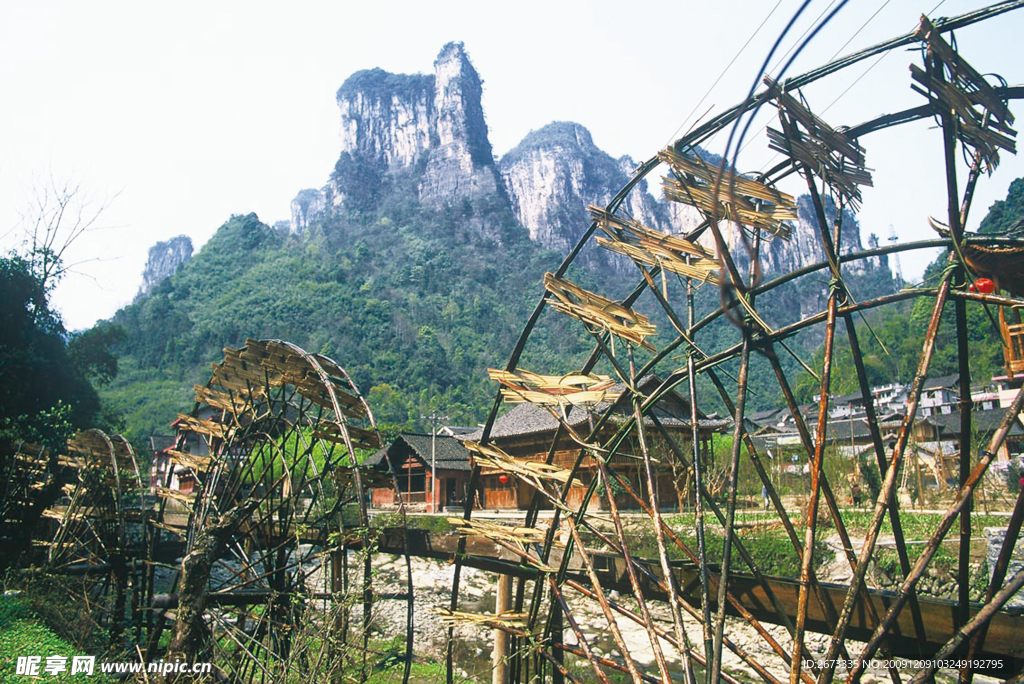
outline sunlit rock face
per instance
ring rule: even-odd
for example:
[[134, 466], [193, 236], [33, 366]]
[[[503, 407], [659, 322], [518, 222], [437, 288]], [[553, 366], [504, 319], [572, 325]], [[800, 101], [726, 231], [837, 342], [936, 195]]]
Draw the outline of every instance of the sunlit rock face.
[[433, 110], [435, 123], [432, 133], [435, 142], [429, 150], [425, 169], [419, 188], [420, 202], [436, 206], [467, 198], [484, 196], [495, 193], [498, 188], [498, 181], [481, 102], [482, 88], [480, 78], [469, 60], [461, 43], [449, 43], [442, 50], [435, 63]]
[[353, 74], [339, 89], [337, 97], [341, 121], [340, 132], [341, 152], [389, 171], [396, 171], [413, 166], [422, 154], [430, 148], [434, 121], [434, 75], [405, 75], [391, 74], [378, 68]]
[[[499, 170], [516, 218], [529, 232], [531, 239], [547, 248], [565, 253], [573, 247], [591, 223], [587, 205], [606, 206], [631, 177], [636, 164], [628, 156], [616, 160], [596, 147], [588, 130], [579, 124], [567, 122], [555, 122], [529, 134], [523, 141], [500, 160]], [[646, 182], [642, 180], [625, 198], [622, 209], [632, 217], [651, 227], [661, 228], [667, 224], [668, 213], [648, 194]], [[629, 267], [625, 260], [602, 250], [590, 249], [583, 255], [590, 264], [607, 264], [617, 268]]]
[[[635, 174], [637, 162], [626, 155], [616, 160], [595, 144], [588, 129], [574, 122], [555, 122], [530, 133], [515, 147], [495, 162], [482, 107], [482, 82], [461, 42], [445, 44], [435, 61], [433, 74], [391, 74], [378, 68], [354, 73], [336, 93], [340, 114], [340, 156], [328, 184], [321, 190], [302, 190], [291, 204], [291, 232], [302, 233], [318, 220], [340, 210], [373, 210], [384, 195], [400, 184], [426, 208], [458, 207], [465, 230], [501, 241], [487, 212], [510, 212], [533, 241], [550, 250], [566, 255], [578, 242], [591, 223], [587, 205], [607, 206]], [[810, 198], [802, 197], [790, 241], [765, 236], [760, 245], [763, 279], [825, 260]], [[638, 182], [622, 200], [618, 211], [653, 229], [685, 235], [701, 225], [703, 218], [693, 207], [661, 199], [660, 179], [657, 174]], [[752, 240], [735, 225], [724, 223], [720, 226], [740, 273], [747, 278]], [[581, 262], [596, 269], [632, 270], [629, 260], [589, 244], [583, 251]], [[882, 281], [892, 281], [885, 256], [848, 265], [845, 270], [856, 276], [880, 274]], [[860, 227], [852, 214], [844, 212], [841, 252], [861, 250]], [[801, 313], [819, 308], [825, 289], [804, 290]], [[711, 231], [704, 231], [699, 241], [717, 252]], [[695, 151], [711, 165], [720, 163], [715, 156], [699, 150]], [[480, 199], [487, 208], [483, 212], [466, 208]], [[830, 222], [836, 217], [833, 204], [825, 209]]]
[[301, 233], [310, 227], [311, 223], [319, 217], [324, 215], [327, 210], [327, 200], [325, 190], [306, 189], [299, 192], [297, 196], [292, 201], [290, 207], [290, 229], [292, 233]]
[[159, 283], [175, 274], [191, 258], [193, 251], [193, 246], [190, 238], [184, 235], [180, 235], [169, 240], [155, 244], [149, 250], [147, 263], [143, 272], [143, 282], [135, 299], [141, 298], [149, 294]]

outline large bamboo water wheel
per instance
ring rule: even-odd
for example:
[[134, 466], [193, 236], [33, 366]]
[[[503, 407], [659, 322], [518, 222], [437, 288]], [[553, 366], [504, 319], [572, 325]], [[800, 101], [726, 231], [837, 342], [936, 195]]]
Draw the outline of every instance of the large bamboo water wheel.
[[[367, 485], [360, 461], [382, 445], [369, 408], [345, 371], [335, 361], [284, 342], [248, 340], [242, 349], [228, 349], [206, 386], [196, 386], [196, 408], [178, 419], [179, 438], [169, 454], [177, 474], [195, 482], [193, 491], [169, 487], [171, 476], [158, 490], [160, 501], [151, 553], [152, 567], [169, 567], [172, 577], [152, 577], [156, 590], [150, 622], [147, 657], [212, 662], [229, 681], [275, 682], [361, 673], [364, 678], [378, 661], [379, 644], [396, 636], [411, 645], [411, 591], [397, 597], [375, 596], [372, 572], [372, 534], [367, 513]], [[409, 616], [404, 625], [385, 624], [376, 613], [382, 600], [406, 602]]]
[[[472, 490], [487, 473], [501, 472], [533, 494], [526, 525], [517, 529], [474, 522], [474, 497], [468, 497], [462, 534], [495, 543], [513, 555], [503, 571], [517, 578], [507, 615], [478, 616], [459, 613], [458, 570], [448, 621], [485, 622], [509, 635], [509, 681], [709, 681], [828, 682], [837, 677], [858, 682], [872, 659], [920, 658], [921, 668], [876, 667], [875, 675], [926, 682], [941, 664], [968, 681], [976, 670], [1012, 677], [1024, 666], [1020, 617], [1003, 606], [1024, 583], [1024, 572], [1009, 578], [1006, 565], [1024, 515], [1024, 498], [1017, 499], [990, 587], [980, 601], [970, 601], [970, 516], [980, 482], [1017, 419], [1024, 397], [1019, 392], [994, 432], [980, 440], [971, 429], [968, 307], [1020, 307], [1024, 300], [969, 286], [978, 275], [962, 260], [963, 224], [976, 185], [1015, 145], [1009, 101], [1023, 92], [979, 74], [953, 46], [948, 32], [1016, 8], [1022, 3], [1004, 3], [966, 16], [922, 23], [915, 31], [791, 79], [768, 80], [741, 104], [716, 114], [647, 161], [606, 207], [592, 208], [592, 224], [556, 272], [545, 279], [545, 292], [504, 369], [491, 374], [502, 386], [478, 446]], [[906, 409], [886, 436], [871, 400], [866, 402], [867, 455], [881, 475], [880, 495], [869, 506], [867, 529], [850, 538], [845, 483], [829, 481], [827, 436], [837, 334], [847, 339], [860, 394], [872, 397], [862, 351], [873, 342], [860, 313], [911, 298], [926, 298], [932, 318], [910, 386]], [[872, 132], [932, 118], [940, 127], [949, 190], [946, 239], [853, 252], [843, 246], [843, 209], [858, 206], [861, 188], [873, 182], [866, 152]], [[925, 540], [908, 551], [903, 530], [908, 514], [896, 494], [906, 470], [908, 442], [931, 364], [938, 320], [952, 309], [958, 343], [961, 425], [955, 488]], [[828, 123], [815, 114], [800, 89], [872, 56], [907, 46], [919, 48], [907, 83], [923, 96], [920, 106], [855, 125]], [[799, 510], [778, 493], [777, 465], [747, 430], [748, 378], [754, 369], [772, 378], [798, 436], [794, 444], [808, 484]], [[937, 284], [864, 298], [851, 284], [850, 270], [894, 250], [952, 246], [949, 267]], [[737, 520], [740, 475], [754, 473], [772, 515], [764, 520], [782, 531], [798, 570], [788, 579], [764, 574]], [[819, 231], [816, 248], [824, 259], [810, 268], [766, 278], [769, 241], [785, 247], [798, 212], [793, 196], [778, 189], [782, 179], [802, 178]], [[530, 402], [559, 427], [532, 467], [502, 451], [492, 433], [502, 402]], [[572, 368], [530, 368], [537, 322], [569, 315], [593, 338], [593, 350]], [[697, 215], [694, 230], [668, 235], [628, 216], [625, 201], [638, 182], [660, 173], [666, 198]], [[631, 258], [639, 277], [632, 293], [590, 292], [566, 276], [592, 244]], [[778, 111], [762, 142], [781, 155], [781, 161], [764, 173], [740, 174], [747, 119], [766, 105]], [[789, 321], [778, 321], [770, 304], [788, 283], [808, 274], [828, 283], [821, 308]], [[696, 493], [687, 530], [665, 522], [676, 502], [658, 491], [657, 470], [668, 462], [681, 466]], [[733, 442], [716, 489], [698, 430], [713, 410], [731, 417]], [[960, 588], [952, 602], [921, 596], [919, 583], [936, 569], [936, 553], [944, 541], [954, 541], [960, 553], [949, 572]], [[886, 593], [870, 587], [866, 575], [877, 558], [883, 526], [898, 556], [897, 591]], [[825, 585], [817, 575], [825, 526], [852, 570], [845, 583]], [[808, 413], [794, 399], [795, 375], [805, 369], [815, 376], [819, 398]], [[671, 424], [655, 409], [670, 395], [685, 402], [689, 415]], [[728, 138], [719, 166], [697, 151], [722, 130]], [[814, 368], [793, 337], [813, 334], [825, 352]], [[972, 241], [1021, 249], [1022, 238], [973, 236]], [[654, 551], [640, 560], [634, 550], [642, 537], [652, 540]], [[708, 332], [722, 319], [732, 322], [731, 334]], [[694, 295], [705, 286], [719, 291], [711, 303]], [[642, 644], [624, 638], [625, 629], [638, 626]], [[553, 511], [553, 523], [538, 517], [542, 507]], [[754, 637], [740, 643], [737, 624]], [[623, 506], [638, 513], [625, 523]], [[822, 664], [846, 659], [849, 667]], [[473, 559], [456, 556], [457, 568]]]

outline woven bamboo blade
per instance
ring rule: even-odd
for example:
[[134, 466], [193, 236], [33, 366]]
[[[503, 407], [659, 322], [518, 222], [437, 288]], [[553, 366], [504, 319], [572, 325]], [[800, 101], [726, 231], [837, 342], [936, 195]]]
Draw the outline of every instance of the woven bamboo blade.
[[[550, 480], [559, 482], [564, 484], [570, 480], [571, 471], [539, 461], [528, 461], [516, 459], [500, 449], [491, 445], [482, 445], [476, 442], [468, 441], [463, 445], [473, 453], [477, 464], [484, 468], [492, 468], [498, 471], [508, 473], [532, 480]], [[572, 486], [584, 486], [577, 478], [572, 478]]]
[[[302, 390], [320, 390], [326, 397], [328, 384], [342, 408], [346, 407], [360, 417], [365, 416], [365, 408], [359, 400], [350, 393], [351, 386], [349, 382], [340, 377], [344, 372], [339, 366], [325, 357], [318, 355], [308, 357], [298, 353], [294, 349], [282, 342], [247, 340], [246, 346], [238, 358], [256, 361], [280, 382], [292, 384]], [[314, 363], [319, 364], [327, 377], [326, 382]]]
[[664, 177], [662, 186], [665, 196], [670, 200], [695, 206], [706, 217], [715, 217], [766, 231], [788, 241], [792, 234], [792, 227], [784, 221], [794, 220], [785, 213], [769, 212], [756, 210], [751, 202], [737, 195], [726, 196], [726, 201], [714, 202], [710, 189], [681, 182], [676, 178]]
[[[659, 159], [671, 165], [676, 176], [663, 178], [663, 191], [668, 199], [696, 207], [707, 217], [733, 220], [742, 224], [765, 230], [784, 239], [789, 239], [793, 228], [785, 222], [797, 219], [796, 205], [793, 197], [752, 179], [727, 171], [722, 174], [716, 197], [713, 193], [720, 170], [707, 164], [698, 158], [685, 155], [672, 148], [667, 148], [659, 153]], [[754, 201], [769, 203], [760, 208]]]
[[620, 396], [622, 392], [610, 391], [615, 383], [609, 376], [570, 374], [561, 376], [541, 375], [520, 369], [513, 372], [494, 369], [488, 369], [489, 377], [503, 385], [501, 392], [504, 401], [508, 403], [518, 403], [527, 402], [535, 404], [576, 405], [599, 403], [606, 400], [613, 401]]
[[171, 459], [172, 463], [198, 471], [203, 471], [209, 468], [212, 462], [212, 458], [193, 455], [188, 453], [175, 450], [168, 450], [167, 452]]
[[191, 506], [195, 499], [195, 494], [188, 494], [175, 490], [163, 487], [156, 487], [155, 492], [158, 497], [174, 500], [182, 503]]
[[525, 553], [525, 544], [542, 543], [546, 540], [547, 530], [531, 527], [511, 527], [480, 520], [466, 520], [462, 518], [449, 517], [448, 522], [457, 533], [464, 536], [479, 536], [495, 541], [502, 541], [514, 545]]
[[775, 88], [775, 94], [777, 105], [802, 126], [812, 140], [816, 141], [820, 146], [829, 152], [845, 158], [855, 167], [861, 167], [865, 164], [864, 150], [855, 140], [851, 139], [845, 134], [833, 128], [817, 116], [790, 94], [777, 88], [775, 83], [770, 77], [765, 77], [764, 82], [771, 88]]
[[529, 613], [503, 613], [499, 615], [481, 614], [453, 611], [439, 606], [437, 612], [443, 624], [447, 626], [469, 625], [476, 626], [485, 626], [498, 629], [509, 630], [517, 630], [526, 629]]
[[637, 247], [629, 243], [613, 241], [602, 237], [597, 237], [597, 244], [604, 248], [629, 257], [638, 262], [649, 265], [659, 267], [686, 277], [717, 285], [721, 285], [721, 279], [714, 273], [720, 269], [720, 264], [703, 260], [687, 263], [670, 254], [660, 254], [657, 247]]
[[962, 143], [978, 151], [991, 171], [999, 164], [999, 148], [1015, 153], [1014, 130], [1010, 126], [1014, 120], [1013, 114], [985, 78], [980, 74], [949, 45], [926, 17], [922, 17], [917, 34], [928, 45], [928, 56], [936, 68], [926, 70], [911, 64], [912, 77], [918, 85], [912, 85], [912, 89], [927, 98], [937, 112], [952, 112], [957, 121], [956, 134]]
[[220, 391], [199, 385], [194, 386], [196, 401], [200, 403], [204, 403], [216, 409], [223, 410], [235, 415], [252, 410], [254, 401], [246, 395]]
[[977, 100], [1000, 121], [1009, 124], [1014, 123], [1014, 117], [1004, 101], [1000, 99], [986, 79], [980, 74], [949, 45], [926, 17], [922, 16], [917, 35], [928, 42], [928, 48], [932, 55], [948, 66], [955, 79], [963, 89], [970, 90], [977, 96]]
[[[346, 424], [344, 428], [354, 448], [379, 449], [381, 446], [379, 437], [375, 431]], [[346, 444], [342, 431], [342, 426], [335, 423], [329, 423], [318, 428], [314, 433], [315, 438], [324, 439], [339, 444]]]
[[[389, 474], [385, 473], [381, 473], [372, 469], [359, 468], [359, 470], [363, 487], [371, 488], [378, 487], [388, 488], [392, 486], [392, 482]], [[355, 481], [353, 469], [346, 467], [334, 469], [333, 475], [335, 483], [342, 487], [348, 487], [353, 485]]]
[[334, 411], [334, 399], [343, 414], [353, 418], [366, 418], [366, 407], [349, 391], [351, 386], [348, 381], [336, 376], [345, 373], [335, 364], [330, 362], [324, 357], [313, 357], [322, 367], [325, 363], [330, 368], [323, 368], [328, 376], [326, 381], [313, 365], [310, 359], [296, 352], [283, 342], [248, 340], [243, 350], [225, 348], [225, 359], [214, 367], [210, 384], [219, 386], [223, 389], [240, 393], [254, 402], [265, 394], [264, 387], [295, 386], [299, 393], [320, 407]]
[[827, 147], [816, 141], [801, 138], [799, 133], [788, 135], [768, 127], [769, 148], [787, 155], [811, 169], [847, 200], [853, 206], [857, 206], [861, 198], [859, 186], [872, 186], [873, 182], [870, 174], [865, 168], [852, 165], [842, 158], [831, 153]]
[[624, 241], [639, 245], [645, 242], [658, 245], [665, 251], [678, 255], [687, 254], [703, 259], [714, 260], [714, 255], [698, 243], [673, 235], [649, 228], [634, 220], [623, 218], [594, 205], [590, 205], [588, 209], [593, 219], [611, 240]]
[[[720, 201], [729, 201], [730, 191], [740, 195], [774, 204], [776, 215], [783, 214], [788, 218], [796, 219], [796, 206], [793, 196], [779, 191], [763, 183], [728, 170], [724, 170], [721, 180]], [[712, 167], [698, 157], [685, 155], [672, 148], [666, 148], [659, 153], [659, 157], [679, 172], [691, 176], [707, 185], [709, 190], [713, 187], [720, 172], [719, 167]]]
[[187, 536], [187, 532], [185, 528], [177, 527], [153, 520], [149, 520], [149, 524], [153, 526], [179, 536], [183, 538]]
[[815, 115], [803, 104], [788, 93], [777, 88], [773, 80], [766, 77], [764, 82], [774, 90], [782, 131], [768, 127], [769, 148], [787, 155], [821, 178], [848, 202], [855, 209], [861, 200], [860, 186], [873, 186], [871, 174], [865, 166], [864, 150], [859, 144], [844, 133], [834, 129]]
[[550, 273], [546, 273], [544, 280], [545, 287], [553, 296], [550, 302], [555, 309], [580, 320], [585, 324], [605, 330], [628, 341], [633, 342], [653, 352], [657, 351], [645, 338], [656, 335], [656, 327], [644, 316], [611, 300], [581, 288], [570, 281], [559, 278]]
[[229, 439], [234, 432], [232, 427], [213, 420], [206, 420], [183, 414], [178, 414], [178, 426], [180, 430], [192, 432], [215, 438], [224, 439]]
[[1015, 154], [1015, 143], [1012, 137], [1017, 132], [993, 117], [986, 121], [985, 111], [977, 111], [971, 97], [951, 83], [938, 78], [915, 65], [911, 65], [912, 76], [922, 87], [912, 86], [913, 90], [927, 98], [938, 109], [951, 110], [958, 119], [957, 135], [964, 144], [981, 151], [984, 159], [993, 168], [999, 165], [998, 149], [1002, 148]]

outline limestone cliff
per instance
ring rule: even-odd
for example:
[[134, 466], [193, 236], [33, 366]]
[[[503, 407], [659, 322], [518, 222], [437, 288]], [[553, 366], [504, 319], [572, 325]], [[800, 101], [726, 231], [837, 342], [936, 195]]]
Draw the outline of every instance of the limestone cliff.
[[434, 132], [437, 141], [430, 149], [424, 173], [419, 188], [420, 201], [430, 205], [439, 206], [466, 197], [476, 197], [495, 193], [498, 186], [491, 148], [481, 102], [482, 84], [461, 43], [449, 43], [442, 50], [434, 64], [435, 72], [433, 110], [436, 117]]
[[[499, 161], [499, 170], [516, 218], [529, 232], [531, 239], [552, 250], [567, 253], [577, 242], [590, 223], [586, 208], [589, 204], [606, 205], [627, 182], [636, 164], [626, 156], [617, 161], [596, 147], [588, 130], [579, 124], [557, 121], [531, 133]], [[646, 182], [642, 182], [625, 200], [623, 209], [638, 220], [657, 227], [664, 225], [668, 216], [647, 191]], [[613, 255], [594, 250], [587, 257], [591, 263], [609, 263], [621, 267], [627, 262]]]
[[157, 243], [149, 249], [147, 263], [143, 272], [143, 282], [135, 299], [142, 298], [151, 292], [159, 283], [173, 275], [191, 258], [193, 251], [191, 239], [183, 234], [166, 241]]
[[[341, 154], [328, 184], [321, 190], [302, 190], [291, 204], [291, 231], [300, 234], [318, 219], [338, 209], [372, 210], [396, 178], [414, 190], [421, 204], [432, 209], [467, 200], [491, 198], [490, 207], [510, 212], [535, 243], [565, 255], [589, 226], [588, 204], [607, 205], [633, 174], [637, 163], [627, 156], [616, 160], [596, 146], [587, 128], [572, 122], [555, 122], [529, 134], [495, 164], [481, 101], [481, 80], [461, 43], [448, 43], [437, 57], [432, 75], [401, 75], [373, 69], [351, 75], [337, 93], [341, 122]], [[762, 248], [765, 277], [791, 271], [824, 259], [808, 197], [802, 197], [791, 241], [766, 240]], [[626, 197], [620, 210], [652, 228], [678, 234], [690, 232], [702, 222], [694, 208], [656, 198], [643, 180]], [[631, 269], [627, 259], [588, 245], [582, 260], [593, 268]], [[854, 276], [879, 272], [883, 281], [892, 283], [885, 257], [849, 267]], [[852, 215], [846, 215], [842, 251], [861, 249], [860, 227]], [[463, 217], [466, 229], [501, 240], [489, 232], [488, 219], [468, 215]], [[746, 270], [741, 234], [723, 225], [732, 251]], [[818, 305], [819, 296], [807, 294], [806, 311]], [[719, 159], [701, 152], [714, 165]], [[701, 241], [712, 247], [707, 233]], [[660, 185], [660, 179], [652, 175], [651, 182]], [[836, 211], [830, 206], [830, 220]]]
[[391, 74], [378, 68], [358, 72], [349, 77], [338, 91], [337, 98], [341, 119], [341, 153], [388, 171], [397, 171], [414, 165], [436, 138], [436, 113], [434, 109], [435, 76], [431, 75], [407, 75]]
[[299, 233], [304, 232], [317, 217], [324, 215], [327, 209], [327, 202], [325, 190], [306, 189], [299, 192], [297, 196], [291, 201], [291, 218], [290, 225], [293, 232]]
[[337, 93], [341, 122], [341, 152], [329, 184], [322, 190], [304, 190], [292, 203], [292, 232], [302, 233], [313, 220], [338, 207], [365, 208], [373, 205], [385, 174], [414, 174], [420, 202], [436, 208], [465, 199], [494, 195], [500, 188], [481, 103], [482, 83], [461, 42], [445, 45], [434, 64], [434, 75], [395, 75], [379, 69], [358, 72], [347, 79]]

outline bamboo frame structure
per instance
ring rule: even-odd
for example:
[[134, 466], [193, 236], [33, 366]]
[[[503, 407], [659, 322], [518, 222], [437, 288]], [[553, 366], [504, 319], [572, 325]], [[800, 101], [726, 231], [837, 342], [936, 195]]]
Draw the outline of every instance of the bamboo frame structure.
[[[978, 482], [1009, 429], [999, 430], [983, 448], [961, 438], [960, 493], [927, 546], [933, 553], [954, 521], [960, 520], [960, 556], [954, 573], [961, 588], [946, 646], [927, 646], [923, 637], [934, 625], [934, 599], [921, 596], [916, 583], [931, 561], [927, 551], [915, 561], [905, 545], [904, 517], [895, 492], [925, 378], [929, 376], [938, 322], [948, 308], [956, 315], [964, 435], [970, 435], [969, 348], [964, 312], [967, 306], [1021, 306], [1017, 293], [985, 295], [966, 289], [972, 263], [962, 260], [963, 227], [980, 171], [998, 164], [998, 150], [1014, 152], [1013, 116], [1007, 102], [1024, 94], [1019, 87], [992, 86], [942, 37], [950, 31], [1020, 7], [1022, 2], [1005, 2], [957, 18], [921, 22], [920, 29], [794, 78], [772, 80], [742, 103], [711, 118], [638, 167], [633, 179], [604, 207], [590, 207], [593, 222], [556, 271], [545, 279], [546, 290], [503, 369], [490, 374], [502, 384], [477, 449], [496, 448], [489, 438], [501, 404], [510, 400], [564, 405], [541, 393], [510, 389], [541, 317], [564, 314], [577, 319], [594, 340], [593, 352], [573, 372], [591, 376], [597, 368], [619, 381], [636, 415], [607, 432], [608, 412], [578, 437], [579, 452], [567, 480], [590, 458], [597, 461], [600, 476], [591, 480], [581, 504], [567, 506], [568, 482], [552, 501], [552, 481], [519, 476], [538, 490], [526, 521], [532, 526], [541, 504], [555, 508], [547, 536], [523, 547], [537, 573], [518, 580], [514, 609], [529, 615], [524, 630], [509, 630], [513, 642], [510, 681], [565, 680], [552, 664], [555, 625], [569, 624], [577, 644], [573, 653], [601, 682], [614, 670], [636, 681], [715, 681], [749, 677], [771, 682], [859, 680], [865, 668], [824, 666], [810, 656], [811, 612], [828, 620], [826, 662], [865, 663], [875, 655], [927, 657], [926, 647], [948, 654], [970, 641], [974, 654], [1007, 595], [993, 587], [980, 606], [968, 601], [970, 505]], [[865, 538], [852, 538], [838, 494], [826, 475], [826, 439], [837, 331], [845, 329], [858, 388], [870, 397], [863, 343], [865, 311], [921, 296], [933, 299], [931, 322], [911, 389], [910, 407], [893, 443], [887, 445], [874, 406], [867, 406], [872, 458], [884, 478]], [[863, 140], [875, 131], [935, 116], [944, 129], [950, 214], [946, 239], [849, 252], [841, 247], [844, 208], [860, 205], [860, 188], [873, 184]], [[814, 113], [799, 89], [869, 56], [916, 43], [922, 46], [923, 66], [912, 65], [912, 87], [927, 99], [924, 106], [854, 126], [832, 126]], [[795, 422], [810, 470], [808, 505], [799, 517], [782, 502], [768, 464], [744, 427], [747, 381], [755, 356], [766, 361]], [[774, 580], [761, 574], [737, 530], [738, 482], [741, 469], [754, 470], [801, 566], [794, 599], [776, 598]], [[952, 246], [951, 267], [942, 285], [859, 299], [846, 274], [859, 261], [928, 245]], [[716, 133], [739, 125], [747, 114], [770, 102], [779, 108], [779, 126], [767, 129], [766, 144], [786, 159], [757, 177], [736, 174], [737, 159], [726, 156], [720, 165], [707, 164], [695, 149]], [[797, 212], [793, 197], [777, 189], [777, 183], [796, 173], [806, 181], [824, 262], [764, 279], [763, 239], [788, 239]], [[691, 472], [694, 490], [696, 544], [691, 548], [667, 522], [653, 482], [652, 436]], [[590, 242], [630, 259], [641, 274], [636, 289], [622, 300], [564, 285], [564, 275]], [[670, 234], [647, 227], [621, 211], [624, 200], [638, 182], [663, 168], [665, 197], [700, 212], [699, 227], [688, 234]], [[733, 448], [727, 463], [724, 499], [718, 501], [707, 489], [709, 474], [697, 446], [698, 407], [724, 404], [733, 422]], [[817, 272], [830, 281], [823, 308], [796, 321], [777, 321], [758, 303], [793, 281]], [[820, 385], [814, 422], [807, 420], [795, 398], [791, 338], [809, 331], [821, 336], [825, 363], [811, 370]], [[895, 541], [903, 585], [894, 604], [879, 604], [867, 578], [885, 522]], [[816, 576], [816, 552], [823, 518], [830, 522], [853, 573], [847, 586], [826, 588]], [[694, 437], [683, 445], [652, 418], [659, 396], [678, 389], [689, 395]], [[584, 532], [619, 558], [633, 599], [630, 607], [609, 599]], [[787, 635], [770, 634], [733, 594], [742, 581], [759, 585]], [[579, 602], [589, 601], [604, 618], [615, 646], [611, 656], [596, 655], [579, 627]], [[737, 615], [777, 659], [770, 664], [752, 657], [728, 636], [737, 623], [725, 615]], [[694, 563], [698, 590], [686, 592], [674, 582], [672, 548]], [[645, 672], [634, 655], [641, 638], [630, 644], [621, 631], [623, 618], [644, 628], [650, 661]], [[631, 552], [631, 537], [646, 526], [655, 541], [656, 557], [639, 560]], [[640, 481], [626, 481], [610, 464], [625, 450], [640, 461]], [[708, 284], [722, 290], [719, 307], [696, 311], [695, 288]], [[851, 626], [854, 615], [875, 627], [866, 647], [854, 647]], [[625, 493], [643, 513], [626, 526], [613, 490]], [[965, 190], [957, 188], [955, 151], [962, 147], [970, 158]], [[646, 581], [657, 587], [666, 607], [656, 619], [642, 589]], [[723, 319], [735, 322], [737, 332], [726, 341], [707, 333]], [[1024, 240], [998, 236], [992, 244], [1012, 257]], [[459, 567], [473, 558], [457, 555], [451, 610], [458, 610]], [[879, 670], [897, 683], [907, 676], [930, 677], [893, 666]], [[1021, 672], [1024, 653], [1010, 657], [1000, 676]], [[638, 388], [651, 376], [661, 379], [658, 391], [641, 393]], [[1018, 419], [1021, 396], [1004, 417], [1006, 427]], [[556, 437], [574, 431], [562, 412]], [[467, 497], [464, 525], [473, 518], [473, 497]], [[488, 473], [502, 468], [503, 460], [485, 460]], [[597, 515], [587, 505], [600, 497], [604, 511]], [[552, 532], [559, 523], [571, 533], [567, 539]], [[712, 551], [710, 530], [723, 539]], [[904, 641], [908, 631], [921, 637], [917, 643]], [[572, 578], [582, 571], [590, 584]]]

